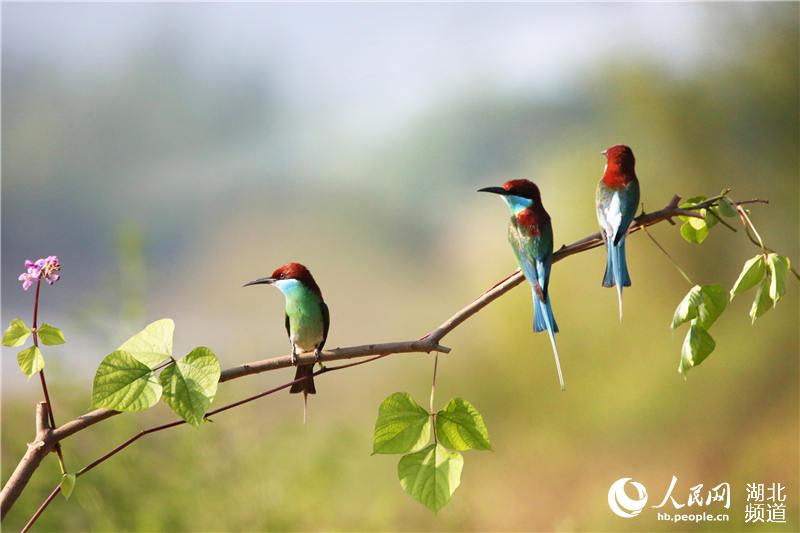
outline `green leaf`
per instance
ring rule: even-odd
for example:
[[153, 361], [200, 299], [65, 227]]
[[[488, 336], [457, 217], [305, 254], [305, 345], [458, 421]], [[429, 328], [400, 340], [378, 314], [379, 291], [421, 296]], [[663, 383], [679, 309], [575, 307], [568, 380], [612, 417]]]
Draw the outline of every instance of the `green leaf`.
[[705, 215], [703, 220], [704, 220], [706, 224], [709, 229], [716, 225], [719, 221], [720, 216], [716, 208], [710, 206], [706, 211]]
[[731, 301], [737, 295], [757, 285], [764, 277], [766, 270], [764, 256], [759, 254], [744, 263], [743, 269], [730, 292], [730, 297]]
[[[712, 215], [708, 216], [706, 209], [700, 209], [696, 211], [702, 218], [683, 216], [678, 217], [684, 222], [680, 228], [680, 232], [685, 241], [690, 243], [701, 244], [706, 238], [709, 232], [709, 228], [717, 222]], [[707, 200], [704, 196], [698, 196], [689, 199], [680, 205], [681, 208], [687, 208]]]
[[220, 363], [214, 353], [206, 347], [197, 347], [184, 358], [165, 368], [159, 376], [159, 380], [163, 388], [164, 401], [170, 406], [175, 413], [192, 425], [199, 426], [203, 421], [204, 416], [215, 396], [221, 371]]
[[23, 345], [25, 341], [32, 332], [32, 331], [20, 318], [16, 318], [11, 321], [9, 326], [4, 333], [2, 342], [4, 346], [11, 347], [15, 347]]
[[697, 318], [695, 324], [702, 329], [708, 330], [725, 309], [728, 301], [726, 290], [721, 285], [715, 284], [702, 286], [701, 290], [702, 300], [697, 309]]
[[402, 487], [406, 493], [436, 513], [447, 504], [460, 483], [460, 479], [463, 466], [463, 457], [457, 452], [449, 451], [439, 444], [432, 444], [422, 450], [402, 457], [398, 464], [398, 475]]
[[754, 324], [756, 320], [773, 307], [773, 302], [769, 295], [771, 283], [770, 275], [767, 275], [760, 285], [755, 297], [750, 313], [752, 323]]
[[454, 398], [441, 410], [436, 415], [436, 434], [439, 441], [444, 447], [455, 450], [467, 450], [471, 449], [492, 450], [488, 435], [488, 431], [480, 414], [472, 404], [461, 398]]
[[736, 217], [738, 214], [736, 206], [729, 198], [724, 196], [720, 200], [718, 209], [720, 214], [726, 217]]
[[19, 366], [23, 373], [30, 378], [33, 375], [41, 371], [45, 366], [45, 362], [41, 351], [36, 346], [32, 346], [19, 352], [17, 358]]
[[678, 306], [674, 314], [671, 325], [672, 330], [676, 328], [680, 325], [697, 317], [697, 309], [703, 299], [701, 286], [695, 285], [687, 294]]
[[770, 280], [769, 296], [773, 303], [773, 307], [776, 306], [781, 297], [785, 294], [786, 290], [785, 281], [790, 269], [790, 261], [788, 257], [781, 256], [774, 253], [770, 253], [767, 258], [767, 264], [770, 272], [771, 282]]
[[130, 412], [141, 411], [153, 406], [159, 401], [162, 393], [162, 387], [156, 380], [153, 372], [148, 366], [141, 362], [130, 353], [118, 350], [106, 356], [98, 368], [94, 379], [92, 395], [92, 406]]
[[[686, 222], [680, 226], [680, 234], [687, 242], [691, 243], [700, 244], [707, 238], [709, 231], [705, 221], [696, 218], [688, 217], [692, 220], [699, 221], [696, 223]], [[701, 226], [698, 228], [694, 228], [694, 224]]]
[[37, 335], [40, 341], [46, 345], [56, 345], [63, 344], [65, 341], [64, 334], [60, 329], [46, 323], [42, 323], [37, 330]]
[[381, 403], [375, 425], [374, 435], [373, 454], [389, 454], [404, 453], [420, 449], [430, 440], [431, 424], [431, 417], [429, 413], [415, 402], [408, 393], [398, 392], [389, 396]]
[[66, 473], [62, 475], [61, 488], [61, 493], [68, 501], [75, 487], [77, 478], [75, 474]]
[[682, 349], [679, 367], [679, 372], [685, 375], [690, 369], [702, 363], [715, 348], [715, 341], [707, 331], [692, 323], [692, 325], [687, 333]]
[[[704, 196], [696, 196], [686, 200], [686, 201], [682, 203], [679, 207], [683, 208], [687, 208], [705, 201], [707, 198]], [[680, 217], [685, 220], [692, 217]], [[701, 210], [702, 212], [706, 210]]]
[[173, 337], [175, 324], [172, 319], [160, 319], [149, 324], [141, 331], [124, 342], [117, 350], [129, 353], [138, 360], [153, 369], [164, 361], [172, 356]]

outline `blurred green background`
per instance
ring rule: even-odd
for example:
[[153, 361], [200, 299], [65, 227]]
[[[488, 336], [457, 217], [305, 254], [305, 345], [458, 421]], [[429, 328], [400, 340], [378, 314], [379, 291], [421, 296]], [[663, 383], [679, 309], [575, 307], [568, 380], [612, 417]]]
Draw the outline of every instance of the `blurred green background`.
[[[88, 410], [92, 375], [101, 358], [152, 319], [175, 318], [177, 355], [203, 344], [215, 350], [225, 367], [288, 352], [278, 291], [240, 286], [291, 259], [310, 265], [332, 311], [329, 347], [418, 338], [515, 268], [505, 237], [506, 208], [474, 190], [525, 176], [539, 183], [560, 246], [596, 231], [593, 190], [604, 166], [600, 150], [621, 141], [634, 148], [645, 210], [661, 208], [673, 196], [712, 195], [729, 186], [737, 199], [768, 198], [771, 204], [752, 208], [753, 220], [770, 247], [800, 263], [798, 4], [418, 5], [64, 5], [2, 5], [2, 321], [30, 316], [33, 295], [15, 281], [25, 259], [57, 254], [63, 263], [63, 280], [43, 291], [41, 319], [64, 328], [69, 343], [44, 351], [56, 418], [62, 423]], [[440, 359], [437, 405], [458, 394], [472, 401], [485, 417], [495, 452], [467, 452], [461, 486], [445, 509], [435, 516], [400, 490], [395, 456], [370, 456], [373, 422], [381, 399], [396, 390], [426, 403], [433, 358], [404, 354], [320, 378], [303, 427], [301, 399], [281, 393], [224, 414], [199, 429], [184, 427], [147, 437], [81, 479], [70, 502], [57, 498], [38, 522], [39, 531], [398, 530], [764, 530], [743, 521], [746, 482], [786, 484], [787, 524], [766, 530], [799, 530], [798, 285], [793, 279], [780, 305], [751, 327], [748, 314], [752, 293], [735, 300], [713, 328], [717, 350], [685, 380], [676, 372], [684, 330], [669, 332], [671, 313], [690, 286], [642, 233], [627, 244], [633, 287], [625, 293], [625, 321], [618, 323], [616, 293], [600, 288], [605, 253], [597, 249], [556, 265], [551, 287], [568, 392], [559, 392], [547, 336], [531, 334], [530, 292], [514, 289], [443, 340], [454, 351]], [[673, 475], [679, 476], [676, 496], [685, 500], [691, 485], [729, 482], [733, 488], [730, 523], [672, 524], [657, 521], [655, 508], [627, 521], [611, 514], [606, 501], [609, 484], [630, 476], [647, 486], [652, 504], [659, 503]], [[743, 262], [757, 252], [744, 236], [717, 225], [703, 246], [690, 245], [664, 223], [651, 231], [697, 283], [733, 284]], [[41, 390], [16, 369], [15, 350], [2, 349], [2, 477], [5, 482], [33, 436], [33, 406]], [[141, 429], [174, 418], [162, 403], [149, 412], [116, 417], [65, 441], [66, 463], [74, 471]], [[57, 482], [57, 462], [48, 458], [3, 524], [8, 531], [20, 528]], [[217, 406], [290, 380], [290, 369], [221, 385]]]

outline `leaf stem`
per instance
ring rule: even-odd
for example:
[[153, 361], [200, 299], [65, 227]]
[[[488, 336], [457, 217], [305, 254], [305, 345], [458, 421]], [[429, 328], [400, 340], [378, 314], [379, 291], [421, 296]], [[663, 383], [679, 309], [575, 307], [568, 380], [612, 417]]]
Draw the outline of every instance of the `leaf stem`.
[[438, 367], [439, 353], [437, 350], [434, 360], [434, 365], [430, 396], [429, 403], [429, 412], [430, 412], [433, 430], [433, 434], [434, 442], [438, 443], [438, 437], [436, 431], [436, 415], [434, 410], [434, 406], [435, 390], [437, 377]]

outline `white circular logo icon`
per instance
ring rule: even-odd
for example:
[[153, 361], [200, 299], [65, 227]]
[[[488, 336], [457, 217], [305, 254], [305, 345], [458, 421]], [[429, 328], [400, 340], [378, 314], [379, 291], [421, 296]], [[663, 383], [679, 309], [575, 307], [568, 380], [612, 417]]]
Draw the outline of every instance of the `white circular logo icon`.
[[[611, 510], [618, 516], [624, 518], [631, 518], [638, 515], [645, 506], [648, 498], [647, 492], [645, 488], [642, 484], [632, 480], [632, 478], [621, 478], [614, 482], [611, 486], [608, 492], [608, 504]], [[625, 491], [625, 485], [629, 482], [637, 492], [637, 499], [633, 499], [628, 496]]]

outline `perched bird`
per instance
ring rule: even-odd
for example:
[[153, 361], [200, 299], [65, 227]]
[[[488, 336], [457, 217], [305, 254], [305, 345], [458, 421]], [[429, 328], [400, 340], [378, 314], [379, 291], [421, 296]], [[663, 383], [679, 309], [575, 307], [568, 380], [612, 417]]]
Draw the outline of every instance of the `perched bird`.
[[620, 322], [622, 318], [622, 293], [623, 287], [631, 286], [631, 282], [627, 267], [625, 247], [625, 241], [628, 229], [634, 218], [639, 203], [640, 195], [639, 183], [635, 173], [635, 158], [631, 149], [624, 145], [615, 145], [602, 152], [607, 160], [603, 176], [598, 184], [596, 192], [596, 213], [607, 249], [607, 263], [602, 285], [606, 287], [617, 287]]
[[542, 204], [539, 188], [529, 180], [521, 179], [508, 181], [500, 187], [488, 187], [478, 190], [500, 195], [510, 209], [512, 214], [508, 228], [508, 238], [521, 269], [532, 287], [534, 314], [534, 326], [534, 332], [547, 331], [552, 345], [560, 386], [565, 389], [559, 358], [554, 335], [559, 330], [552, 312], [548, 287], [553, 257], [553, 235], [550, 217]]
[[[260, 278], [245, 284], [244, 286], [263, 284], [273, 285], [281, 291], [285, 298], [285, 325], [291, 345], [291, 357], [293, 366], [297, 364], [297, 353], [302, 352], [314, 351], [316, 363], [327, 339], [330, 323], [329, 310], [323, 299], [321, 291], [310, 272], [304, 265], [297, 263], [288, 263], [279, 267], [268, 277]], [[290, 393], [304, 392], [304, 422], [308, 394], [316, 394], [313, 373], [314, 364], [297, 366], [295, 380], [305, 377], [308, 379], [292, 384]]]

